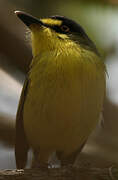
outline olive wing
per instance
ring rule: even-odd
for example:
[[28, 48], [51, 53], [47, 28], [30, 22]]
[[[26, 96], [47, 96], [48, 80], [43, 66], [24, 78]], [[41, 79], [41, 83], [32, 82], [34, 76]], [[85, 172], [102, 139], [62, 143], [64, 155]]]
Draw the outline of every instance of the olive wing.
[[26, 98], [28, 87], [29, 82], [27, 78], [24, 83], [23, 89], [21, 95], [20, 99], [17, 113], [16, 118], [16, 132], [15, 147], [15, 151], [16, 165], [18, 169], [21, 169], [25, 167], [27, 162], [27, 156], [29, 148], [28, 142], [25, 134], [23, 120], [23, 113], [24, 103]]

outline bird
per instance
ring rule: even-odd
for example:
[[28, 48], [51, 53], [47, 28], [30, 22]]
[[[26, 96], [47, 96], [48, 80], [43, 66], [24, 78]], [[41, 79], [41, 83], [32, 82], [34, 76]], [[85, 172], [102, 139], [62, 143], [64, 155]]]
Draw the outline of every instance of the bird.
[[92, 40], [88, 36], [82, 26], [74, 21], [64, 16], [56, 15], [43, 18], [37, 18], [27, 13], [20, 11], [15, 11], [17, 17], [30, 29], [30, 34], [32, 53], [33, 57], [25, 80], [18, 107], [16, 118], [16, 130], [15, 151], [16, 165], [18, 169], [25, 168], [27, 161], [27, 155], [30, 148], [32, 149], [33, 154], [33, 158], [31, 167], [37, 167], [44, 163], [45, 164], [49, 162], [49, 159], [53, 152], [55, 152], [62, 165], [66, 163], [74, 164], [78, 154], [80, 153], [90, 135], [95, 128], [99, 120], [99, 117], [102, 111], [106, 88], [106, 68], [101, 56]]

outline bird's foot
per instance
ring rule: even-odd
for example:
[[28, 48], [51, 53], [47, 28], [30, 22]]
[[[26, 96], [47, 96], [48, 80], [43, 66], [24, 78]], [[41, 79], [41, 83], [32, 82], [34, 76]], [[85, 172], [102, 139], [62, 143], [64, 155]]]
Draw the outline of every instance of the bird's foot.
[[32, 165], [32, 168], [35, 169], [39, 169], [39, 168], [43, 170], [43, 169], [46, 170], [49, 168], [52, 168], [52, 165], [48, 163], [36, 163]]
[[64, 167], [62, 168], [69, 166], [67, 167], [71, 167], [69, 168], [73, 167], [73, 162], [66, 160], [62, 160], [61, 163], [61, 167]]

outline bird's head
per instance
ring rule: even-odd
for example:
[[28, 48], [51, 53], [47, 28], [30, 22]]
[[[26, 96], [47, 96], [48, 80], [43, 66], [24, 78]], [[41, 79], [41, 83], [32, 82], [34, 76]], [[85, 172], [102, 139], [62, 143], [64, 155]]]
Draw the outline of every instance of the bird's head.
[[63, 16], [57, 16], [59, 15], [47, 17], [49, 18], [38, 19], [30, 15], [20, 11], [15, 11], [15, 12], [17, 15], [31, 31], [31, 38], [32, 46], [33, 56], [37, 56], [39, 54], [43, 51], [51, 50], [60, 51], [60, 52], [64, 50], [65, 52], [67, 49], [71, 49], [70, 50], [74, 48], [77, 49], [77, 48], [91, 50], [89, 51], [93, 51], [97, 54], [98, 54], [97, 50], [94, 44], [89, 38], [81, 26], [74, 21]]

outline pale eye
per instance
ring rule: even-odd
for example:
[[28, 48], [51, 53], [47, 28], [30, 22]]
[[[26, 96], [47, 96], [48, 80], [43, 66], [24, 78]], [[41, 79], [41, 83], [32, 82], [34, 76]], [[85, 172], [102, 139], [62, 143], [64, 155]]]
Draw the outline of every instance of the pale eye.
[[68, 26], [64, 25], [62, 25], [61, 28], [61, 30], [65, 32], [69, 32], [69, 30], [70, 30]]

